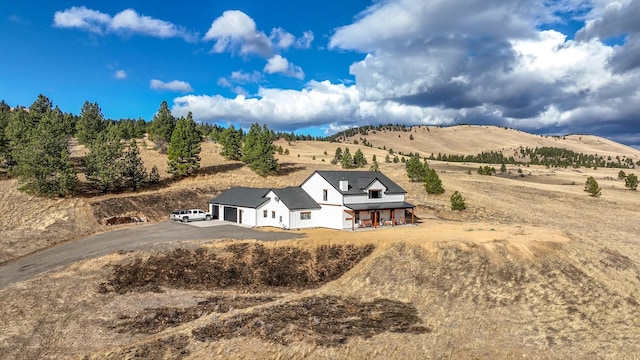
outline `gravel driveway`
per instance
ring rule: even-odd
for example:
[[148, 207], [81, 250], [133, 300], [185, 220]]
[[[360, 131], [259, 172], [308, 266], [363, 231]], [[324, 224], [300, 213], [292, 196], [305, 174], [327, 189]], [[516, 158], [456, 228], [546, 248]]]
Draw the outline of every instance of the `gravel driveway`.
[[145, 249], [157, 247], [161, 248], [170, 245], [175, 241], [200, 240], [207, 241], [219, 239], [254, 239], [266, 241], [281, 240], [303, 237], [299, 233], [280, 231], [261, 231], [245, 227], [227, 224], [217, 221], [202, 222], [185, 224], [168, 221], [159, 223], [133, 225], [125, 228], [94, 235], [80, 240], [66, 242], [6, 263], [0, 266], [0, 289], [10, 284], [27, 280], [39, 274], [55, 270], [80, 260], [101, 256], [121, 250]]

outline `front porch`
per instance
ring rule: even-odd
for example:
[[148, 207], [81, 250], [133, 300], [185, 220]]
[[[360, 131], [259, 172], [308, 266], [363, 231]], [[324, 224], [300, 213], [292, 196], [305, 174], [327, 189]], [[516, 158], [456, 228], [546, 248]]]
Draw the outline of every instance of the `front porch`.
[[393, 203], [355, 204], [345, 205], [348, 209], [343, 210], [349, 216], [345, 219], [350, 222], [352, 232], [356, 229], [376, 228], [384, 226], [396, 226], [410, 224], [415, 225], [415, 206], [405, 202], [400, 203]]

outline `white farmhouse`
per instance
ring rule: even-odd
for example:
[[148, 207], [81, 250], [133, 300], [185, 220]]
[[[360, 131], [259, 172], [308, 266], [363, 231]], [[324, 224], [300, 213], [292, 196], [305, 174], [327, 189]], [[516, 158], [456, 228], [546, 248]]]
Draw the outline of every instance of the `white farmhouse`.
[[253, 226], [271, 226], [292, 229], [319, 227], [338, 229], [353, 229], [363, 227], [391, 226], [409, 223], [414, 223], [413, 205], [405, 202], [405, 191], [381, 172], [359, 171], [316, 171], [298, 187], [290, 187], [279, 189], [234, 187], [224, 192], [209, 201], [210, 212], [216, 217], [222, 220]]

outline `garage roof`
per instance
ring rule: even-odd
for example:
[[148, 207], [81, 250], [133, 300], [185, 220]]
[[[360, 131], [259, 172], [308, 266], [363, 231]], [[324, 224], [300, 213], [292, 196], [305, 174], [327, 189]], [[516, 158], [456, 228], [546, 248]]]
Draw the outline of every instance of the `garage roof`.
[[266, 188], [233, 187], [208, 201], [212, 204], [251, 208], [256, 208], [270, 200], [264, 196], [271, 190]]
[[273, 191], [278, 198], [286, 205], [288, 209], [292, 210], [313, 209], [321, 209], [320, 205], [309, 196], [302, 188], [298, 187], [286, 187], [288, 188], [277, 189], [273, 189]]

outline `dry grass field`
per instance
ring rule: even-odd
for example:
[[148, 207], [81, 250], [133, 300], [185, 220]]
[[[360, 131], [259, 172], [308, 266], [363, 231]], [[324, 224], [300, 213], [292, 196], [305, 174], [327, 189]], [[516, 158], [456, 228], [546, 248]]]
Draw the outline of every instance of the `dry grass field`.
[[[640, 353], [640, 210], [640, 192], [627, 190], [617, 176], [619, 169], [555, 169], [535, 166], [510, 167], [508, 176], [478, 176], [478, 164], [429, 162], [440, 174], [446, 193], [428, 196], [420, 183], [409, 182], [402, 163], [384, 164], [384, 147], [404, 152], [470, 154], [493, 150], [507, 152], [518, 147], [557, 146], [577, 151], [640, 159], [640, 151], [593, 136], [541, 137], [503, 128], [458, 126], [451, 128], [415, 128], [413, 141], [407, 132], [380, 132], [365, 136], [373, 147], [353, 145], [359, 135], [342, 143], [278, 141], [291, 154], [278, 156], [285, 175], [260, 178], [238, 163], [221, 159], [218, 144], [203, 143], [201, 174], [175, 183], [165, 176], [160, 187], [135, 193], [68, 199], [39, 199], [19, 193], [13, 180], [0, 180], [0, 213], [22, 215], [0, 217], [0, 263], [58, 243], [109, 229], [98, 222], [104, 217], [118, 215], [144, 216], [153, 221], [165, 221], [169, 209], [185, 206], [205, 207], [207, 200], [228, 187], [236, 185], [270, 187], [298, 185], [316, 169], [339, 169], [329, 163], [337, 147], [361, 148], [369, 161], [375, 153], [382, 171], [408, 191], [406, 200], [416, 205], [417, 225], [355, 231], [305, 230], [303, 239], [261, 243], [251, 240], [213, 242], [169, 253], [146, 251], [120, 253], [78, 262], [58, 271], [0, 289], [0, 359], [134, 359], [262, 359], [515, 359], [636, 359]], [[166, 161], [148, 146], [142, 151], [146, 167], [156, 164], [163, 174]], [[468, 208], [461, 213], [449, 210], [449, 197], [456, 189], [465, 197]], [[592, 198], [583, 191], [587, 176], [594, 176], [602, 188], [602, 197]]]

